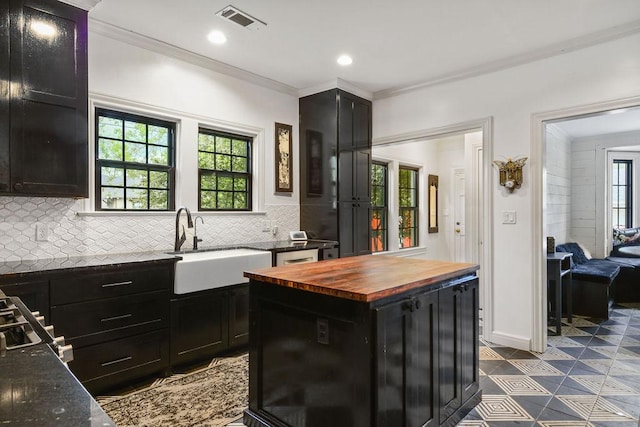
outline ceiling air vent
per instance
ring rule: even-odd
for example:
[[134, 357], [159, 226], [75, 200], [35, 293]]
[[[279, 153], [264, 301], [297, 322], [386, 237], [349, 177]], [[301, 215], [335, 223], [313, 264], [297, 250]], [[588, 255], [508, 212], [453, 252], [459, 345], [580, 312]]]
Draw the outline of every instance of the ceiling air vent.
[[266, 27], [266, 23], [255, 18], [231, 5], [229, 5], [216, 13], [216, 15], [231, 21], [248, 29], [253, 30], [258, 30]]

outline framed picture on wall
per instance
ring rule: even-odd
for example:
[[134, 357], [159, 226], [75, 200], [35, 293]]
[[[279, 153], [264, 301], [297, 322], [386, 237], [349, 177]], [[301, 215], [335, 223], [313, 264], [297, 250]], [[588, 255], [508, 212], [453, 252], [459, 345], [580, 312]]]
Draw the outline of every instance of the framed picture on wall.
[[438, 175], [428, 175], [428, 233], [437, 233], [438, 231]]
[[275, 123], [275, 160], [276, 192], [293, 192], [292, 139], [292, 126], [280, 123]]

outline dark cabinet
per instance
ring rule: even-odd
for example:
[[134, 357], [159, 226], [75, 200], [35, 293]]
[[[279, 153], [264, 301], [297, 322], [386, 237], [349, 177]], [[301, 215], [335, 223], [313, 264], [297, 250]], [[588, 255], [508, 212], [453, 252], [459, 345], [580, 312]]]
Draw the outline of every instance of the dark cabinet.
[[183, 295], [175, 295], [171, 302], [171, 365], [175, 366], [203, 360], [231, 348], [246, 345], [248, 341], [248, 284], [243, 284], [220, 289], [216, 289]]
[[[87, 12], [54, 0], [11, 0], [9, 15], [4, 1], [0, 7], [3, 14], [0, 30], [3, 34], [0, 43], [0, 64], [0, 81], [5, 82], [6, 66], [10, 64], [11, 88], [0, 87], [0, 119], [0, 191], [21, 195], [32, 195], [74, 197], [88, 197], [87, 74]], [[9, 38], [6, 29], [8, 23]], [[7, 103], [10, 111], [7, 115]]]
[[0, 289], [8, 296], [14, 296], [19, 297], [26, 306], [32, 311], [37, 311], [48, 320], [49, 316], [49, 283], [47, 279], [43, 279], [39, 280], [26, 280], [10, 281], [6, 283], [0, 283]]
[[371, 102], [341, 90], [335, 89], [301, 98], [299, 102], [300, 111], [301, 219], [301, 228], [307, 231], [314, 238], [339, 241], [339, 252], [341, 257], [370, 254], [370, 222], [371, 208], [370, 185], [371, 150]]
[[440, 291], [438, 304], [439, 318], [439, 337], [438, 341], [440, 358], [439, 363], [439, 379], [440, 419], [444, 421], [453, 415], [467, 401], [478, 391], [479, 377], [479, 361], [477, 337], [479, 332], [478, 325], [478, 281], [460, 283]]
[[438, 382], [438, 291], [433, 291], [409, 299], [385, 306], [376, 310], [378, 344], [377, 349], [377, 369], [378, 391], [377, 399], [378, 415], [377, 427], [414, 426], [418, 427], [438, 425], [438, 412], [439, 396], [434, 385]]
[[88, 390], [95, 394], [130, 382], [154, 373], [164, 373], [169, 371], [169, 337], [170, 315], [169, 305], [170, 291], [173, 287], [174, 263], [170, 262], [154, 264], [138, 263], [98, 267], [66, 273], [53, 274], [50, 279], [51, 322], [57, 335], [64, 335], [66, 342], [73, 346], [74, 359], [68, 366]]

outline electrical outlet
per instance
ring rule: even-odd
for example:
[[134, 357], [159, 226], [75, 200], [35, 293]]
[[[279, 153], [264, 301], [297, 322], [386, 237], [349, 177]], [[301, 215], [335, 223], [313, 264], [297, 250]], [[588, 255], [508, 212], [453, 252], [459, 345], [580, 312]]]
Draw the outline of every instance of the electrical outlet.
[[502, 214], [502, 223], [505, 224], [516, 224], [517, 220], [517, 218], [516, 211], [503, 211]]
[[49, 239], [49, 229], [48, 224], [38, 223], [35, 224], [36, 236], [36, 241], [48, 241]]
[[262, 223], [262, 231], [265, 232], [270, 232], [271, 230], [271, 222], [268, 220], [263, 220]]

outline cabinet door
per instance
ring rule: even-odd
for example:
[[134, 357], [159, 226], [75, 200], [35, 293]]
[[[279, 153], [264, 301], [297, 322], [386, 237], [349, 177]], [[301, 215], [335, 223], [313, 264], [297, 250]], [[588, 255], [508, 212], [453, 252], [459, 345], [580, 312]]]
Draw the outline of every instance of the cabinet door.
[[371, 202], [364, 202], [358, 201], [354, 210], [354, 218], [353, 233], [354, 249], [355, 255], [362, 255], [371, 254], [371, 206]]
[[438, 299], [436, 290], [413, 298], [386, 306], [376, 310], [377, 335], [378, 339], [376, 350], [377, 396], [377, 427], [393, 427], [402, 426], [411, 427], [434, 426], [438, 425], [437, 393], [438, 375], [438, 351], [437, 347], [438, 319]]
[[460, 313], [461, 340], [460, 345], [461, 361], [461, 384], [462, 402], [464, 402], [473, 396], [479, 390], [479, 346], [478, 342], [479, 334], [479, 291], [478, 279], [474, 279], [473, 281], [463, 284], [460, 299], [460, 304], [461, 308]]
[[356, 249], [354, 237], [355, 233], [354, 224], [354, 215], [356, 212], [356, 202], [354, 201], [339, 202], [338, 228], [339, 248], [340, 257], [356, 256]]
[[195, 293], [190, 296], [171, 301], [171, 365], [181, 364], [209, 357], [228, 348], [228, 299], [225, 291], [214, 290]]
[[10, 14], [9, 2], [3, 0], [0, 4], [0, 192], [5, 192], [9, 191], [10, 185], [9, 144], [10, 132], [9, 123], [10, 117], [9, 103], [10, 99], [9, 94], [10, 73], [9, 58], [10, 22], [9, 20]]
[[249, 324], [249, 284], [245, 285], [238, 285], [229, 291], [229, 347], [234, 347], [248, 344]]
[[12, 14], [16, 19], [11, 22], [11, 78], [13, 82], [11, 112], [11, 191], [18, 193], [29, 194], [86, 197], [88, 193], [87, 182], [88, 147], [87, 122], [87, 19], [85, 11], [57, 1], [45, 0], [12, 0]]
[[47, 324], [50, 324], [49, 312], [49, 285], [48, 280], [39, 280], [37, 281], [29, 281], [6, 284], [1, 284], [0, 289], [8, 296], [14, 296], [19, 297], [29, 310], [34, 311], [39, 311], [41, 315], [45, 316], [45, 320]]
[[461, 361], [460, 345], [461, 319], [460, 313], [461, 307], [461, 287], [457, 285], [441, 289], [439, 293], [438, 309], [439, 313], [439, 385], [440, 419], [445, 420], [459, 408], [462, 402], [460, 373]]

